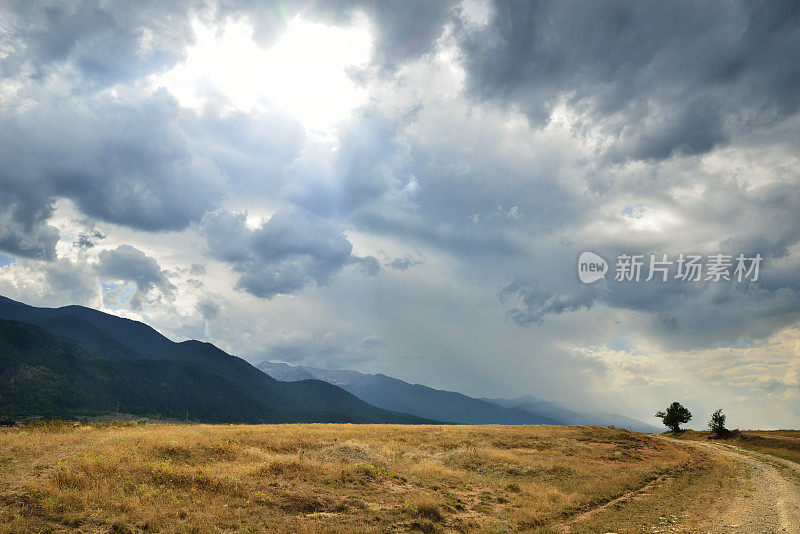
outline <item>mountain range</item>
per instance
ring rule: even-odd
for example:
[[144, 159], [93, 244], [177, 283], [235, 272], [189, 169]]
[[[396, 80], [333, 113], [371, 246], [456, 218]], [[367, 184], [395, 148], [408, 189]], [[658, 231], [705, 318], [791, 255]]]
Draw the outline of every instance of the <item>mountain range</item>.
[[0, 296], [0, 417], [16, 419], [31, 417], [74, 417], [121, 413], [206, 422], [274, 423], [285, 422], [420, 423], [433, 422], [427, 419], [377, 408], [336, 386], [314, 378], [290, 383], [275, 380], [242, 359], [228, 354], [211, 344], [193, 340], [175, 343], [145, 324], [83, 307], [37, 308]]
[[0, 296], [0, 418], [17, 420], [32, 417], [75, 418], [123, 413], [164, 419], [222, 423], [341, 422], [362, 423], [422, 423], [443, 422], [475, 424], [577, 424], [611, 425], [648, 432], [659, 431], [655, 427], [619, 415], [580, 412], [532, 397], [509, 399], [481, 399], [407, 382], [383, 375], [264, 362], [257, 367], [208, 343], [193, 340], [174, 342], [144, 323], [79, 306], [52, 308], [34, 307]]
[[305, 366], [294, 366], [284, 363], [264, 361], [256, 366], [277, 380], [288, 381], [319, 379], [343, 388], [363, 400], [377, 407], [411, 414], [426, 418], [472, 424], [541, 424], [613, 426], [645, 432], [661, 432], [659, 428], [625, 416], [592, 411], [578, 411], [547, 401], [528, 396], [511, 399], [493, 398], [474, 398], [455, 392], [441, 390], [418, 384], [413, 384], [381, 374], [368, 374], [347, 370], [328, 370]]

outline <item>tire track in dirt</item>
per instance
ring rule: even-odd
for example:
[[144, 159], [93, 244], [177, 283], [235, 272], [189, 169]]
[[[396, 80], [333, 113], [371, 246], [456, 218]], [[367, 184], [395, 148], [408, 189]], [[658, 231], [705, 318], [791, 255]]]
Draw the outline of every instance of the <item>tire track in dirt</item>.
[[672, 479], [671, 476], [662, 475], [639, 488], [626, 493], [608, 502], [592, 508], [582, 513], [565, 523], [558, 524], [553, 528], [560, 534], [568, 534], [572, 532], [572, 525], [586, 520], [608, 508], [622, 504], [638, 496], [645, 494]]
[[[589, 519], [595, 515], [601, 513], [608, 508], [623, 504], [633, 499], [646, 498], [650, 495], [650, 492], [665, 484], [669, 483], [675, 479], [675, 477], [696, 465], [704, 454], [694, 447], [689, 449], [691, 456], [686, 463], [676, 467], [660, 475], [641, 486], [617, 497], [607, 502], [593, 506], [568, 520], [562, 522], [551, 527], [560, 534], [567, 534], [572, 532], [573, 526]], [[679, 445], [684, 443], [671, 440]]]

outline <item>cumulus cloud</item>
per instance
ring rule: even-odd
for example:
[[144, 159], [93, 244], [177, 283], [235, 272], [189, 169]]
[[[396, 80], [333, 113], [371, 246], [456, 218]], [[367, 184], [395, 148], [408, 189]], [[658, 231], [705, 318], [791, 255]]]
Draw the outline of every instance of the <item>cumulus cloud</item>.
[[202, 230], [207, 240], [210, 254], [217, 259], [230, 263], [239, 276], [237, 287], [257, 297], [269, 299], [276, 295], [295, 293], [313, 282], [319, 285], [327, 285], [344, 266], [352, 261], [352, 245], [337, 225], [327, 220], [316, 217], [302, 209], [288, 208], [277, 212], [254, 230], [247, 227], [246, 214], [240, 213], [219, 212], [208, 216], [204, 219]]
[[141, 309], [144, 302], [149, 299], [152, 291], [157, 290], [162, 297], [171, 298], [176, 287], [171, 283], [166, 271], [162, 269], [156, 259], [129, 245], [121, 245], [114, 249], [101, 251], [96, 269], [101, 278], [105, 280], [131, 282], [137, 288], [130, 301], [131, 308], [135, 310]]
[[49, 307], [77, 304], [95, 307], [100, 306], [100, 285], [92, 266], [85, 261], [61, 258], [46, 262], [18, 258], [17, 260], [0, 268], [0, 294], [18, 300], [34, 305]]

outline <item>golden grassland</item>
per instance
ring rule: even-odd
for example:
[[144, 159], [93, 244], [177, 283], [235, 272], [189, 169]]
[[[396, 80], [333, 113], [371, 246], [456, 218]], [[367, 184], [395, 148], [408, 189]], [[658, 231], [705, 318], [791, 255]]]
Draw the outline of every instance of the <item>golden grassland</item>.
[[[772, 431], [752, 430], [740, 431], [736, 430], [728, 437], [717, 441], [721, 443], [729, 443], [747, 449], [772, 455], [800, 463], [800, 430], [776, 430]], [[679, 439], [696, 440], [711, 439], [711, 433], [707, 431], [700, 431], [686, 430], [676, 434], [668, 434]]]
[[[317, 532], [375, 532], [398, 531], [448, 532], [567, 531], [560, 524], [660, 477], [674, 482], [652, 489], [671, 514], [687, 515], [687, 506], [707, 507], [727, 472], [694, 448], [649, 435], [612, 428], [536, 426], [272, 425], [76, 425], [69, 423], [0, 430], [0, 532], [56, 531], [117, 532]], [[658, 521], [663, 512], [638, 500], [624, 506], [611, 507], [571, 527], [572, 532], [603, 532], [613, 523], [616, 532], [641, 532], [642, 522]], [[684, 492], [691, 490], [706, 497], [687, 504]]]

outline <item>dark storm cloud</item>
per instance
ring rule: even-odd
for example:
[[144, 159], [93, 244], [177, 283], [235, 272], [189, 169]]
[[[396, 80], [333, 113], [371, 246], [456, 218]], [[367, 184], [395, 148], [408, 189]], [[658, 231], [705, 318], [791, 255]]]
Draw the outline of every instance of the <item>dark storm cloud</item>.
[[599, 130], [613, 138], [609, 156], [660, 160], [676, 153], [700, 154], [727, 140], [736, 131], [770, 125], [797, 112], [800, 105], [800, 64], [794, 59], [800, 55], [800, 6], [795, 2], [710, 2], [706, 3], [620, 2], [500, 2], [496, 2], [488, 26], [465, 26], [460, 32], [462, 62], [467, 70], [467, 85], [474, 96], [516, 104], [537, 126], [547, 122], [554, 107], [563, 100], [582, 114], [583, 127]]
[[96, 269], [101, 278], [108, 280], [121, 280], [135, 284], [137, 290], [131, 300], [131, 309], [139, 309], [145, 297], [153, 290], [159, 290], [162, 296], [171, 297], [175, 287], [169, 280], [166, 271], [162, 270], [157, 261], [143, 252], [130, 245], [120, 245], [116, 249], [101, 251]]
[[12, 109], [0, 118], [0, 159], [5, 163], [0, 170], [0, 212], [7, 220], [5, 234], [0, 244], [5, 250], [22, 255], [52, 257], [57, 232], [46, 225], [56, 199], [63, 197], [73, 200], [84, 214], [102, 220], [143, 230], [181, 230], [214, 208], [226, 190], [225, 178], [212, 161], [192, 153], [179, 123], [179, 109], [174, 99], [163, 90], [142, 100], [122, 101], [102, 97], [50, 99]]
[[217, 13], [223, 17], [247, 16], [254, 26], [254, 38], [264, 46], [274, 43], [293, 17], [301, 15], [310, 20], [328, 24], [350, 24], [358, 13], [366, 13], [373, 30], [373, 62], [382, 68], [393, 69], [412, 59], [431, 51], [435, 42], [443, 33], [445, 25], [452, 19], [458, 2], [453, 0], [430, 1], [426, 0], [362, 0], [350, 1], [306, 0], [277, 2], [267, 1], [258, 2], [234, 0], [224, 0], [218, 3]]
[[37, 78], [44, 78], [64, 64], [74, 66], [87, 81], [102, 86], [132, 80], [155, 71], [165, 69], [183, 58], [185, 46], [193, 41], [191, 17], [203, 6], [202, 2], [181, 0], [166, 2], [153, 0], [116, 2], [112, 3], [82, 0], [74, 2], [13, 0], [0, 9], [3, 25], [9, 34], [6, 40], [11, 44], [0, 60], [0, 76], [7, 77], [30, 72]]
[[[633, 252], [645, 254], [640, 281], [615, 281], [617, 252], [601, 251], [601, 255], [610, 263], [605, 280], [589, 285], [580, 284], [577, 277], [577, 254], [554, 257], [554, 263], [562, 263], [562, 269], [552, 264], [547, 272], [516, 279], [498, 292], [498, 298], [507, 308], [507, 316], [519, 326], [534, 327], [565, 313], [576, 312], [602, 306], [613, 309], [636, 312], [636, 334], [645, 334], [674, 349], [709, 348], [732, 343], [738, 339], [764, 339], [780, 328], [794, 323], [800, 310], [800, 280], [797, 276], [800, 268], [797, 258], [765, 257], [760, 266], [758, 281], [708, 281], [704, 270], [701, 281], [684, 281], [674, 278], [676, 266], [672, 266], [667, 282], [662, 281], [659, 275], [647, 282], [649, 254], [639, 251]], [[714, 251], [735, 256], [740, 252], [722, 248]], [[669, 259], [674, 261], [678, 255], [672, 255]]]
[[210, 254], [217, 259], [230, 263], [240, 275], [237, 286], [257, 297], [269, 299], [279, 294], [295, 293], [313, 282], [319, 285], [329, 284], [343, 267], [355, 259], [352, 255], [352, 246], [338, 225], [297, 208], [288, 208], [276, 212], [269, 220], [252, 230], [246, 226], [246, 214], [222, 212], [208, 215], [203, 222], [202, 231], [208, 242]]
[[395, 67], [432, 50], [433, 44], [442, 33], [446, 23], [451, 17], [458, 2], [450, 0], [435, 1], [421, 0], [392, 0], [388, 1], [373, 0], [362, 2], [375, 27], [375, 58], [379, 64], [389, 67]]
[[7, 196], [5, 189], [0, 183], [0, 240], [0, 249], [15, 255], [44, 260], [53, 260], [56, 256], [55, 246], [59, 239], [58, 229], [44, 222], [49, 218], [51, 211], [50, 207], [35, 204], [30, 205], [23, 199], [12, 199]]

